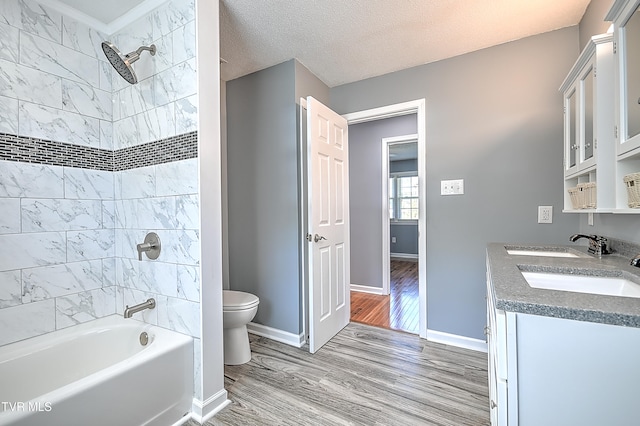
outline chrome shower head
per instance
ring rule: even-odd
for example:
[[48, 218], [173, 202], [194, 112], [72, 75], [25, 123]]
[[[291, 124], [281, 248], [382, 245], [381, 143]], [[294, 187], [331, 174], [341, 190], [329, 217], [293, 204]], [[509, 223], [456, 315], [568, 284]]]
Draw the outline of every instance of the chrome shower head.
[[131, 84], [137, 84], [137, 77], [132, 67], [132, 64], [139, 59], [142, 51], [146, 50], [150, 52], [152, 56], [156, 54], [156, 46], [153, 44], [149, 46], [140, 46], [137, 50], [124, 55], [122, 55], [115, 45], [110, 42], [104, 41], [106, 42], [102, 42], [102, 48], [107, 58], [111, 64], [125, 80]]

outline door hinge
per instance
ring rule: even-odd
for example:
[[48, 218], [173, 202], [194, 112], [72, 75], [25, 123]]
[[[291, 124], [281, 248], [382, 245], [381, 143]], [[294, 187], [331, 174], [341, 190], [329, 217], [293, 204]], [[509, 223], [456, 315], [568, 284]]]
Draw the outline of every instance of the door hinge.
[[614, 40], [613, 45], [613, 54], [616, 54], [617, 52], [617, 44]]
[[305, 237], [305, 238], [308, 242], [312, 242], [313, 238], [313, 235], [309, 233], [307, 233]]
[[593, 69], [593, 73], [594, 79], [597, 75], [597, 68], [595, 65]]
[[597, 139], [594, 139], [594, 150], [598, 149], [597, 148]]
[[617, 140], [618, 136], [618, 129], [617, 125], [614, 125], [614, 136]]

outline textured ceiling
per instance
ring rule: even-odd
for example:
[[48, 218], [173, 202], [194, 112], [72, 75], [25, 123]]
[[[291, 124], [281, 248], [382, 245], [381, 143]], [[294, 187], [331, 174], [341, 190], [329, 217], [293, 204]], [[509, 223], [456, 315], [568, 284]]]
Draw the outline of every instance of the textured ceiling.
[[330, 87], [444, 59], [526, 37], [578, 24], [591, 0], [246, 0], [220, 0], [221, 40], [221, 56], [229, 63], [221, 64], [221, 76], [223, 80], [230, 80], [291, 59], [295, 57]]

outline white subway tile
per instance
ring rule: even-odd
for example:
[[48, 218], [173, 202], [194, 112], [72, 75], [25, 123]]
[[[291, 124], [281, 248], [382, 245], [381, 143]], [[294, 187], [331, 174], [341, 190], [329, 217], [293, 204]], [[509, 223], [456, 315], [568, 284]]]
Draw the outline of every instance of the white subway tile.
[[107, 39], [107, 35], [69, 17], [63, 15], [62, 38], [62, 44], [74, 50], [102, 60], [106, 60], [104, 53], [101, 47], [101, 43]]
[[102, 223], [104, 229], [115, 229], [115, 201], [102, 201]]
[[114, 179], [113, 172], [66, 167], [64, 169], [65, 198], [70, 199], [89, 199], [110, 200], [114, 200]]
[[141, 59], [135, 64], [135, 71], [139, 82], [142, 81], [171, 67], [172, 65], [173, 47], [172, 49], [173, 39], [170, 37], [163, 37], [154, 40], [154, 44], [156, 47], [156, 54], [153, 56], [145, 54], [141, 55]]
[[148, 166], [124, 171], [118, 173], [120, 181], [120, 197], [125, 200], [129, 199], [146, 198], [155, 196], [156, 179], [156, 175], [154, 166]]
[[57, 265], [26, 269], [22, 271], [23, 297], [23, 303], [27, 303], [76, 293], [89, 290], [97, 289], [102, 287], [102, 264], [101, 260], [88, 261], [68, 263]]
[[107, 62], [100, 61], [99, 66], [99, 73], [100, 71], [99, 80], [99, 85], [100, 89], [113, 93], [113, 83], [112, 85], [113, 77], [113, 69], [111, 65]]
[[64, 196], [63, 167], [35, 164], [31, 164], [6, 161], [0, 161], [0, 197], [38, 197], [61, 198]]
[[19, 103], [17, 99], [1, 96], [0, 97], [0, 132], [17, 135], [19, 130], [18, 123], [18, 105]]
[[62, 106], [63, 110], [72, 112], [104, 120], [112, 120], [112, 98], [111, 93], [93, 87], [88, 85], [67, 80], [62, 80]]
[[174, 65], [196, 57], [196, 45], [195, 20], [177, 28], [173, 33], [173, 55]]
[[21, 13], [20, 0], [2, 0], [0, 3], [0, 23], [6, 24], [18, 28], [22, 29], [22, 20]]
[[169, 33], [195, 19], [195, 4], [194, 0], [172, 0], [157, 9], [153, 13], [153, 30], [154, 40]]
[[61, 79], [53, 75], [5, 60], [0, 60], [0, 95], [1, 95], [55, 108], [62, 108]]
[[100, 120], [100, 133], [99, 137], [100, 141], [100, 148], [102, 149], [114, 151], [113, 138], [113, 123], [110, 121]]
[[112, 286], [60, 297], [56, 298], [56, 328], [60, 329], [90, 321], [96, 319], [111, 315], [116, 313], [116, 288]]
[[176, 221], [176, 229], [200, 229], [200, 213], [199, 196], [197, 195], [176, 196], [176, 211], [175, 215]]
[[154, 39], [153, 34], [152, 20], [151, 13], [140, 18], [111, 36], [111, 40], [116, 46], [122, 54], [126, 54], [137, 49], [141, 45], [150, 45]]
[[19, 61], [19, 29], [2, 23], [0, 19], [0, 59], [4, 59], [16, 63]]
[[12, 271], [8, 271], [0, 272], [0, 309], [21, 304], [22, 294], [21, 275], [19, 270]]
[[183, 160], [161, 164], [156, 166], [156, 194], [159, 196], [198, 194], [198, 166], [197, 159], [187, 159]]
[[195, 337], [200, 337], [200, 304], [196, 302], [192, 302], [187, 300], [169, 297], [163, 298], [157, 307], [158, 313], [158, 325], [165, 328]]
[[193, 95], [197, 93], [197, 84], [196, 61], [194, 57], [192, 59], [178, 64], [165, 71], [160, 73], [155, 76], [155, 93], [156, 105], [160, 105]]
[[163, 246], [163, 261], [168, 262], [174, 262], [179, 264], [196, 266], [200, 264], [200, 250], [199, 231], [195, 230], [185, 230], [181, 231], [175, 230], [165, 230], [160, 235]]
[[0, 328], [3, 332], [0, 335], [0, 346], [43, 334], [54, 331], [55, 327], [55, 301], [52, 299], [34, 303], [29, 303], [2, 309], [0, 309]]
[[116, 257], [109, 257], [111, 258], [102, 259], [103, 281], [103, 287], [117, 286], [117, 276]]
[[179, 99], [175, 102], [176, 124], [176, 134], [178, 135], [191, 132], [197, 130], [198, 124], [198, 99], [197, 94], [186, 98]]
[[154, 99], [153, 78], [140, 81], [137, 85], [131, 85], [118, 92], [117, 96], [119, 108], [119, 119], [130, 117], [154, 108]]
[[142, 291], [169, 296], [176, 297], [178, 292], [177, 289], [177, 268], [175, 264], [161, 262], [160, 259], [156, 260], [150, 260], [143, 253], [143, 261], [139, 262], [138, 268], [139, 272], [138, 278], [135, 282], [135, 288]]
[[99, 123], [98, 119], [66, 111], [64, 111], [21, 101], [19, 105], [19, 131], [21, 135], [68, 143], [98, 148], [100, 146]]
[[62, 43], [62, 15], [58, 12], [33, 0], [21, 0], [22, 25], [22, 29], [27, 32], [31, 33], [50, 40], [60, 44]]
[[105, 229], [101, 230], [92, 230], [67, 232], [67, 262], [73, 262], [87, 260], [102, 259], [115, 256], [115, 231], [112, 229]]
[[50, 232], [46, 233], [22, 234], [14, 234], [0, 235], [0, 271], [5, 271], [46, 265], [59, 264], [66, 261], [66, 245], [65, 234], [61, 232]]
[[21, 228], [20, 219], [20, 198], [0, 198], [0, 234], [11, 234], [20, 233]]
[[102, 203], [98, 200], [76, 200], [54, 199], [22, 199], [21, 204], [22, 232], [61, 231], [65, 231], [91, 229], [98, 229], [102, 228]]
[[86, 83], [94, 87], [99, 87], [99, 60], [58, 44], [32, 35], [28, 33], [22, 32], [20, 39], [20, 55], [21, 63], [23, 64], [60, 77], [79, 82]]
[[178, 297], [196, 302], [200, 302], [200, 267], [183, 265], [177, 265], [178, 283]]
[[158, 198], [148, 198], [136, 200], [135, 206], [135, 212], [137, 219], [137, 227], [143, 229], [153, 229], [160, 230], [175, 229], [177, 224], [176, 221], [176, 201], [174, 197], [160, 197]]
[[137, 288], [137, 283], [139, 266], [139, 262], [137, 259], [116, 257], [116, 274], [117, 284], [122, 287], [131, 288]]

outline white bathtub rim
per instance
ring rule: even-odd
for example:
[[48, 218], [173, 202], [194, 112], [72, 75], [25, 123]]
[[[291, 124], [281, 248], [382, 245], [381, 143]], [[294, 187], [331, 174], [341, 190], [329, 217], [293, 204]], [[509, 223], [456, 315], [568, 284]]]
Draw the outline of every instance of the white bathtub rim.
[[[56, 336], [52, 336], [55, 332], [31, 338], [31, 346], [29, 339], [11, 344], [20, 346], [9, 353], [27, 355], [35, 351], [72, 339], [80, 334], [93, 333], [113, 327], [134, 327], [147, 332], [153, 336], [153, 340], [161, 339], [164, 345], [154, 345], [152, 340], [144, 349], [127, 358], [82, 378], [43, 394], [22, 402], [26, 403], [33, 402], [50, 403], [54, 406], [77, 393], [78, 388], [86, 388], [98, 383], [124, 369], [131, 369], [143, 364], [160, 352], [165, 351], [167, 347], [166, 343], [171, 342], [170, 346], [174, 348], [192, 342], [192, 337], [156, 326], [136, 321], [130, 323], [120, 316], [113, 315], [98, 320], [63, 329]], [[11, 412], [0, 411], [0, 416], [10, 416]], [[43, 342], [32, 342], [40, 338]], [[0, 351], [0, 359], [4, 355]], [[35, 349], [29, 350], [29, 346]]]

